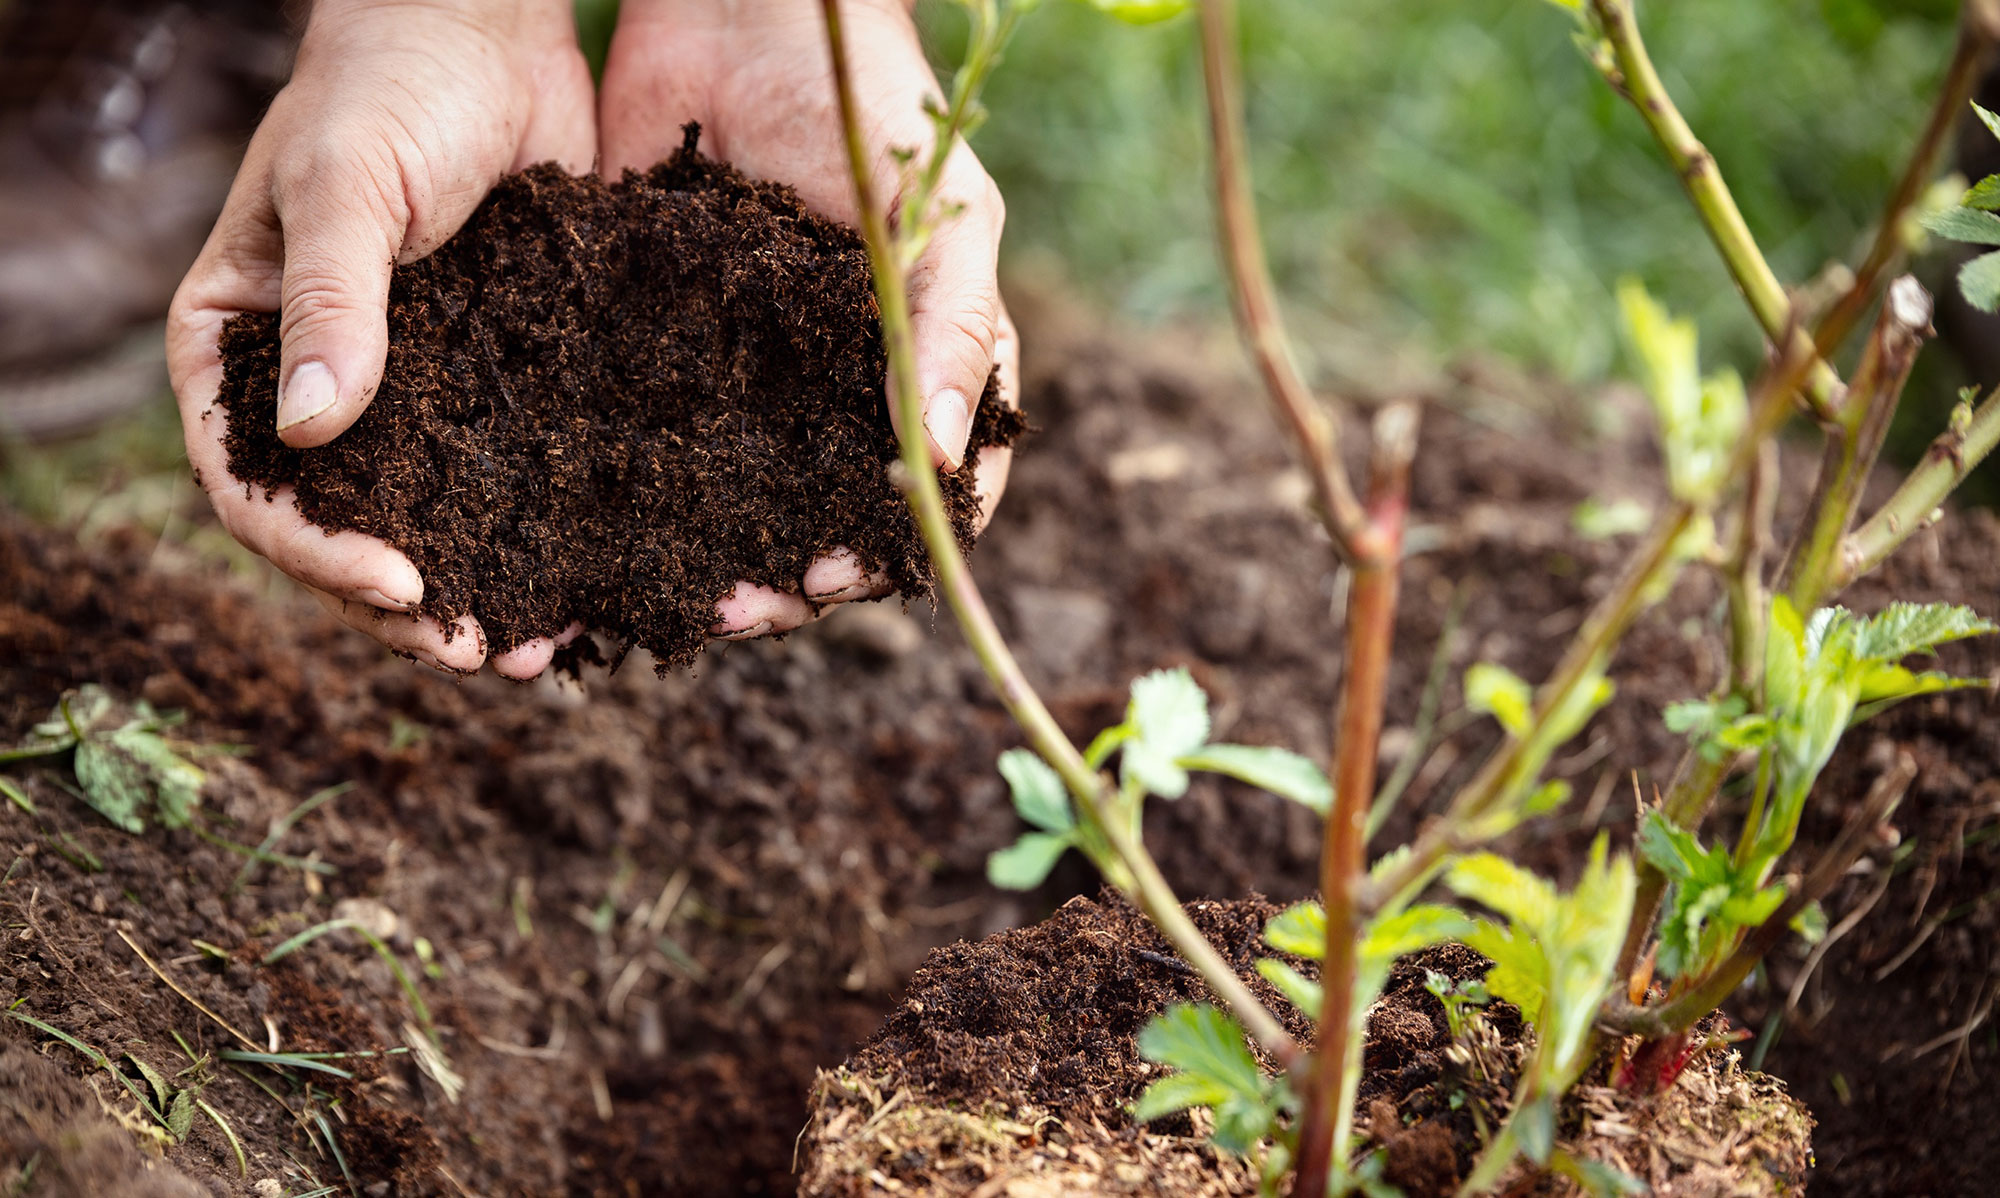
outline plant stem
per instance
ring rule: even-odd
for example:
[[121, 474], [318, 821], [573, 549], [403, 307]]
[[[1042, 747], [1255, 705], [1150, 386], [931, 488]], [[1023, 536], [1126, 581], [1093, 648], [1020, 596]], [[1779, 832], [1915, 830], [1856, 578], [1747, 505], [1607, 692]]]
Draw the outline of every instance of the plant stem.
[[1876, 568], [1918, 530], [1929, 525], [1935, 511], [1949, 493], [2000, 443], [2000, 389], [1996, 389], [1974, 409], [1955, 416], [1950, 427], [1933, 442], [1920, 462], [1879, 510], [1846, 538], [1841, 551], [1835, 592]]
[[1744, 489], [1737, 527], [1723, 571], [1730, 621], [1730, 691], [1754, 702], [1761, 690], [1768, 605], [1762, 569], [1769, 545], [1778, 489], [1779, 457], [1776, 443], [1766, 440], [1760, 447]]
[[1374, 791], [1400, 576], [1400, 549], [1408, 503], [1409, 472], [1417, 441], [1418, 409], [1400, 402], [1383, 408], [1374, 419], [1368, 505], [1369, 542], [1381, 549], [1355, 563], [1346, 624], [1346, 664], [1336, 732], [1333, 805], [1323, 829], [1320, 881], [1326, 920], [1326, 949], [1321, 968], [1322, 1002], [1314, 1060], [1299, 1139], [1299, 1163], [1292, 1192], [1295, 1198], [1322, 1195], [1350, 1130], [1352, 1114], [1343, 1097], [1356, 1033], [1354, 1003], [1363, 923], [1357, 900], [1365, 869], [1366, 824]]
[[1232, 285], [1233, 306], [1244, 336], [1279, 416], [1300, 449], [1326, 529], [1343, 557], [1353, 564], [1382, 548], [1368, 543], [1371, 531], [1339, 455], [1337, 424], [1320, 408], [1300, 373], [1284, 329], [1259, 234], [1245, 139], [1234, 39], [1236, 26], [1234, 0], [1201, 0], [1200, 31], [1222, 250]]
[[1813, 338], [1821, 356], [1833, 355], [1850, 334], [1873, 296], [1880, 279], [1905, 250], [1903, 226], [1906, 215], [1934, 176], [1938, 154], [1965, 111], [1993, 42], [1993, 32], [1976, 16], [1973, 5], [1963, 10], [1953, 54], [1925, 125], [1884, 210], [1869, 251], [1850, 286], [1821, 320]]
[[[1262, 1047], [1286, 1069], [1296, 1068], [1302, 1054], [1278, 1021], [1193, 924], [1145, 848], [1116, 820], [1103, 778], [1085, 762], [1024, 675], [993, 620], [959, 550], [925, 442], [906, 280], [885, 212], [874, 191], [867, 147], [860, 128], [837, 0], [822, 0], [842, 127], [881, 314], [881, 328], [891, 373], [890, 390], [900, 414], [900, 448], [907, 498], [929, 551], [938, 583], [979, 662], [1032, 747], [1059, 773], [1088, 820], [1093, 822], [1131, 876], [1131, 897]], [[910, 224], [923, 220], [922, 214], [910, 214]]]
[[1868, 477], [1876, 463], [1910, 371], [1930, 329], [1932, 309], [1931, 297], [1907, 274], [1892, 283], [1856, 371], [1849, 395], [1827, 432], [1825, 453], [1816, 489], [1787, 566], [1786, 588], [1799, 611], [1810, 614], [1824, 602], [1835, 585], [1841, 544], [1851, 526]]
[[1590, 6], [1612, 51], [1612, 62], [1604, 65], [1607, 81], [1632, 103], [1671, 163], [1731, 276], [1768, 338], [1791, 352], [1795, 341], [1815, 358], [1805, 380], [1805, 392], [1811, 411], [1824, 420], [1840, 402], [1841, 382], [1831, 367], [1819, 359], [1811, 337], [1793, 324], [1790, 298], [1759, 248], [1712, 155], [1697, 138], [1669, 95], [1639, 34], [1631, 0], [1590, 0]]

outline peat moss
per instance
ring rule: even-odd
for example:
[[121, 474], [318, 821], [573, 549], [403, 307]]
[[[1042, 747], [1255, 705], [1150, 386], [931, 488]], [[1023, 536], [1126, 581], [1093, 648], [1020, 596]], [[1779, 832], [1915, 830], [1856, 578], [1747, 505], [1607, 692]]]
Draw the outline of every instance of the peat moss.
[[[932, 568], [889, 471], [897, 450], [884, 399], [885, 363], [865, 246], [853, 230], [810, 213], [789, 188], [755, 180], [698, 154], [694, 125], [671, 160], [613, 183], [543, 165], [502, 179], [465, 227], [430, 257], [395, 270], [388, 309], [390, 345], [383, 383], [359, 422], [327, 446], [299, 452], [282, 444], [273, 427], [279, 368], [278, 320], [268, 313], [235, 316], [222, 334], [230, 473], [245, 484], [292, 485], [305, 518], [330, 530], [353, 529], [381, 538], [410, 556], [427, 584], [421, 611], [446, 623], [472, 614], [497, 652], [579, 623], [651, 651], [664, 664], [686, 664], [706, 641], [716, 603], [741, 579], [796, 593], [811, 560], [844, 545], [910, 596], [927, 592]], [[1011, 443], [1023, 427], [990, 380], [972, 433], [975, 448]], [[946, 503], [965, 546], [978, 508], [969, 470], [943, 477]]]

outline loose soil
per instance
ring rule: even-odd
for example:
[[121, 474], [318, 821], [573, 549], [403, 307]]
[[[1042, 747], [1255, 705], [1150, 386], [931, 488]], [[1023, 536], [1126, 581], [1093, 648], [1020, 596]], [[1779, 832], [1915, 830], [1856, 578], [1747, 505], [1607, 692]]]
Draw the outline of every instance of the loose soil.
[[[837, 609], [782, 644], [734, 644], [704, 656], [698, 674], [588, 671], [583, 687], [434, 678], [330, 620], [286, 587], [252, 587], [174, 543], [131, 532], [77, 541], [0, 516], [0, 740], [43, 718], [63, 689], [91, 682], [189, 714], [180, 735], [243, 753], [208, 757], [207, 830], [250, 845], [322, 787], [353, 785], [280, 836], [274, 848], [336, 872], [261, 865], [237, 888], [244, 857], [186, 832], [119, 833], [70, 797], [46, 769], [8, 767], [39, 813], [0, 804], [0, 1003], [105, 1051], [180, 1069], [176, 1031], [199, 1053], [226, 1047], [230, 1036], [162, 981], [125, 940], [238, 1032], [285, 1050], [364, 1051], [405, 1045], [413, 1012], [386, 965], [351, 933], [332, 933], [270, 967], [260, 956], [292, 933], [342, 912], [381, 927], [426, 999], [465, 1091], [455, 1105], [408, 1054], [366, 1059], [314, 1089], [361, 1191], [388, 1194], [734, 1195], [793, 1192], [793, 1150], [814, 1078], [868, 1040], [931, 948], [1029, 922], [1095, 882], [1072, 861], [1040, 896], [995, 895], [982, 881], [984, 855], [1019, 833], [991, 762], [1018, 739], [949, 623], [889, 605]], [[1213, 695], [1219, 736], [1322, 754], [1337, 678], [1333, 572], [1305, 505], [1306, 490], [1247, 382], [1182, 344], [1130, 349], [1092, 336], [1077, 313], [1017, 302], [1029, 353], [1024, 402], [1047, 433], [1026, 446], [977, 566], [993, 606], [1064, 725], [1081, 736], [1117, 719], [1130, 676], [1187, 664]], [[1828, 906], [1837, 933], [1821, 952], [1790, 945], [1729, 1012], [1757, 1030], [1803, 975], [1800, 999], [1762, 1060], [1819, 1116], [1815, 1194], [1984, 1194], [2000, 1165], [1984, 1095], [2000, 1064], [1989, 1015], [2000, 964], [1993, 898], [2000, 884], [2000, 708], [1968, 691], [1908, 704], [1857, 733], [1829, 771], [1805, 842], [1824, 841], [1866, 790], [1884, 751], [1906, 747], [1923, 769], [1900, 830]], [[1625, 547], [1575, 536], [1569, 515], [1587, 494], [1659, 498], [1642, 406], [1615, 393], [1592, 403], [1590, 429], [1553, 422], [1469, 374], [1453, 396], [1470, 414], [1429, 413], [1390, 706], [1387, 767], [1409, 752], [1422, 681], [1456, 595], [1464, 612], [1446, 648], [1454, 673], [1484, 658], [1534, 676], [1546, 669]], [[255, 1182], [342, 1184], [338, 1167], [297, 1122], [305, 1097], [267, 1072], [216, 1068], [204, 1094], [244, 1143], [248, 1178], [217, 1125], [199, 1116], [186, 1143], [153, 1148], [124, 1090], [69, 1047], [14, 1018], [0, 1021], [0, 1187], [33, 1159], [40, 1193], [258, 1193]], [[1632, 770], [1649, 791], [1679, 747], [1658, 725], [1659, 705], [1709, 686], [1722, 662], [1705, 627], [1714, 599], [1699, 587], [1642, 626], [1615, 667], [1621, 695], [1557, 764], [1579, 797], [1515, 847], [1560, 874], [1598, 828], [1629, 828]], [[1296, 898], [1312, 885], [1315, 833], [1306, 812], [1211, 777], [1149, 815], [1148, 837], [1183, 896]], [[1992, 605], [2000, 587], [2000, 525], [1976, 514], [1950, 522], [1850, 597], [1864, 611], [1895, 593]], [[1451, 722], [1380, 843], [1401, 835], [1476, 765], [1491, 728]], [[1946, 665], [1977, 674], [2000, 672], [2000, 646], [1955, 646]], [[417, 937], [432, 945], [437, 977], [419, 965]]]
[[[609, 182], [545, 165], [502, 179], [464, 228], [432, 255], [394, 271], [388, 311], [390, 344], [384, 380], [362, 418], [331, 445], [303, 452], [283, 445], [274, 429], [280, 366], [277, 316], [251, 313], [231, 318], [222, 335], [230, 474], [248, 485], [294, 487], [301, 512], [316, 525], [376, 535], [408, 554], [427, 584], [421, 610], [446, 624], [472, 614], [497, 651], [583, 623], [670, 665], [687, 665], [708, 640], [716, 605], [740, 579], [795, 593], [811, 560], [844, 547], [910, 597], [927, 593], [932, 572], [914, 523], [889, 475], [898, 450], [884, 395], [885, 365], [866, 249], [853, 230], [810, 213], [789, 187], [755, 180], [699, 155], [692, 123], [680, 151], [648, 172]], [[1012, 443], [1022, 424], [1000, 400], [996, 374], [977, 410], [971, 449]], [[970, 470], [944, 476], [945, 502], [967, 548], [978, 510]]]

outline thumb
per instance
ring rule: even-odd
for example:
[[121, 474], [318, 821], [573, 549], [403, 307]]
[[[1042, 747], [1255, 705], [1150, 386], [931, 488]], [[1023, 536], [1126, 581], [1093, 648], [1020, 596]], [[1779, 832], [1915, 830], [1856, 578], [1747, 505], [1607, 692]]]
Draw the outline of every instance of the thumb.
[[284, 242], [281, 294], [281, 356], [277, 430], [282, 441], [296, 448], [320, 446], [334, 439], [360, 417], [381, 382], [388, 344], [386, 308], [391, 272], [408, 230], [410, 213], [399, 184], [382, 185], [354, 167], [342, 166], [277, 183], [274, 200]]
[[1003, 215], [997, 191], [982, 172], [976, 172], [977, 201], [965, 203], [956, 216], [946, 218], [911, 275], [911, 316], [925, 424], [934, 464], [954, 472], [964, 463], [973, 418], [995, 364], [995, 348], [1002, 312], [997, 280], [997, 252]]

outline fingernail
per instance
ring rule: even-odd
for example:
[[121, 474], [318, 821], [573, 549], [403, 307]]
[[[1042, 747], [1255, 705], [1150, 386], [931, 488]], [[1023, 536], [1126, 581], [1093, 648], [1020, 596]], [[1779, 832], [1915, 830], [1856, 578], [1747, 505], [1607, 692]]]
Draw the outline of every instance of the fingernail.
[[807, 596], [810, 602], [821, 604], [836, 604], [860, 597], [870, 589], [870, 584], [866, 582], [857, 582], [830, 592]]
[[412, 608], [418, 600], [404, 600], [393, 598], [377, 588], [362, 588], [356, 596], [372, 606], [398, 612], [406, 612]]
[[970, 435], [971, 407], [964, 395], [955, 389], [945, 389], [935, 394], [926, 405], [924, 419], [925, 427], [933, 448], [944, 459], [947, 470], [955, 471], [962, 465]]
[[337, 400], [336, 382], [330, 369], [320, 361], [306, 361], [295, 366], [283, 388], [276, 413], [276, 427], [280, 432], [296, 426], [328, 410]]
[[714, 631], [713, 635], [718, 639], [731, 641], [751, 639], [771, 633], [773, 626], [773, 620], [764, 619], [747, 628], [731, 631]]

